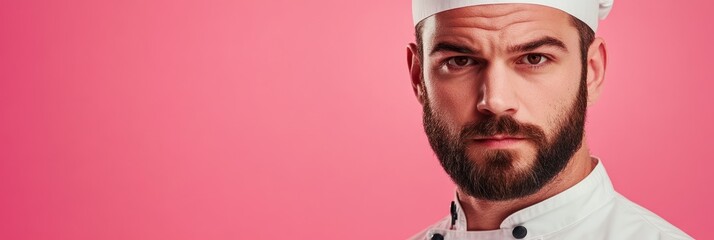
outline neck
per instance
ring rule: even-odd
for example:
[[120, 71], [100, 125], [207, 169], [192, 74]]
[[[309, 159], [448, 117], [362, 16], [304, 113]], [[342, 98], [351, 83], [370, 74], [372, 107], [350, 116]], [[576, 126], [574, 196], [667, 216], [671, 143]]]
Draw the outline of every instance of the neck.
[[[591, 158], [585, 141], [582, 146], [572, 157], [566, 167], [547, 184], [537, 192], [526, 197], [517, 199], [501, 201], [492, 201], [475, 198], [468, 195], [457, 189], [458, 198], [466, 216], [467, 222], [467, 230], [471, 231], [490, 230], [499, 229], [501, 223], [508, 216], [517, 211], [542, 201], [568, 189], [579, 182], [587, 176], [596, 165], [596, 161]], [[469, 221], [469, 219], [479, 219]]]

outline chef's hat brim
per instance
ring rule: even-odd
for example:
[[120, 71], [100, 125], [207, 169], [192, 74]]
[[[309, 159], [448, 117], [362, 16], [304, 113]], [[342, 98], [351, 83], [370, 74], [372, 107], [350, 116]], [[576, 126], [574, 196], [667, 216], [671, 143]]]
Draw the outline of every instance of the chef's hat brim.
[[593, 31], [597, 30], [599, 20], [605, 18], [609, 13], [613, 5], [613, 0], [412, 0], [412, 9], [414, 24], [415, 26], [421, 21], [430, 16], [440, 12], [463, 7], [491, 4], [500, 4], [515, 3], [534, 4], [546, 6], [561, 10], [579, 19], [588, 25]]

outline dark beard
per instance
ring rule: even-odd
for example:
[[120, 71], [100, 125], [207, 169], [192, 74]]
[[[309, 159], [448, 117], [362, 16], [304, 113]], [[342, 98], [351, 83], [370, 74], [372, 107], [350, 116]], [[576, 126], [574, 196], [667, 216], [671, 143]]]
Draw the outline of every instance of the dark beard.
[[[509, 115], [497, 116], [490, 115], [474, 123], [468, 124], [461, 129], [458, 136], [452, 136], [442, 121], [433, 114], [427, 96], [423, 102], [423, 124], [431, 146], [445, 171], [463, 192], [473, 197], [488, 200], [506, 200], [520, 198], [533, 194], [542, 188], [564, 169], [570, 159], [581, 146], [584, 132], [584, 126], [587, 103], [587, 88], [585, 83], [586, 73], [583, 71], [577, 96], [568, 112], [560, 119], [552, 141], [547, 141], [546, 135], [540, 127], [530, 124], [519, 123]], [[515, 169], [512, 163], [517, 156], [511, 150], [492, 150], [484, 152], [480, 155], [485, 160], [479, 163], [469, 159], [465, 142], [476, 136], [492, 136], [497, 134], [520, 135], [525, 137], [536, 146], [537, 152], [533, 164], [526, 169]], [[524, 158], [529, 156], [519, 156]]]

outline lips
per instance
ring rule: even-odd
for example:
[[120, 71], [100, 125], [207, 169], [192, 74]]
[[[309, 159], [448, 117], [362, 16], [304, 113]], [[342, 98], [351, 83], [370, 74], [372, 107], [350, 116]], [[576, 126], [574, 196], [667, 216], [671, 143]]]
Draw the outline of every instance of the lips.
[[508, 147], [521, 142], [527, 140], [527, 138], [519, 136], [497, 135], [492, 136], [472, 138], [473, 143], [487, 147], [495, 148], [499, 148]]
[[476, 137], [472, 139], [478, 141], [491, 141], [510, 140], [523, 140], [527, 138], [519, 136], [498, 135], [493, 135], [495, 136], [480, 137]]

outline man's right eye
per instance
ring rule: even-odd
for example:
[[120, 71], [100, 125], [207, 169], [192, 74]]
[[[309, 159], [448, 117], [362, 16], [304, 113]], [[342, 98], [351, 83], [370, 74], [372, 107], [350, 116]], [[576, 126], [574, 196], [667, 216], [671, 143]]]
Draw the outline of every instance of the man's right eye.
[[476, 63], [474, 59], [468, 57], [462, 56], [456, 56], [458, 57], [453, 57], [449, 59], [448, 58], [447, 65], [450, 67], [457, 68], [461, 68], [466, 67], [472, 65]]

